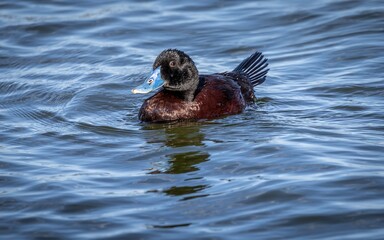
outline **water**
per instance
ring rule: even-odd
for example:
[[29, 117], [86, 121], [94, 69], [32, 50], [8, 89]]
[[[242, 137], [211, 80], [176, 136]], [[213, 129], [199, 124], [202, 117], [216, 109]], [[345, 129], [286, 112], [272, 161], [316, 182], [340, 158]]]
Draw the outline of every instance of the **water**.
[[[0, 122], [0, 239], [382, 239], [384, 222], [384, 56], [384, 6], [382, 1], [335, 0], [307, 1], [302, 0], [242, 2], [236, 1], [102, 1], [31, 1], [1, 1], [0, 6]], [[255, 50], [262, 51], [270, 60], [270, 71], [267, 81], [256, 89], [257, 107], [247, 109], [243, 114], [210, 121], [173, 124], [146, 124], [138, 122], [137, 115], [142, 102], [149, 96], [131, 94], [130, 90], [145, 79], [157, 54], [167, 48], [180, 48], [191, 56], [203, 74], [230, 70]]]

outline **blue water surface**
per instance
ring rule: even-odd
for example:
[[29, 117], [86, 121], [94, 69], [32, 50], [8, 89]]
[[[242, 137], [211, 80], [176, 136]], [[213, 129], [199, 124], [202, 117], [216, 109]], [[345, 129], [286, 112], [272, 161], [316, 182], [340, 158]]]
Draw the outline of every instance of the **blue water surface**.
[[[0, 5], [0, 239], [305, 239], [382, 239], [384, 235], [384, 56], [384, 3], [378, 0], [260, 1], [144, 1], [4, 0]], [[262, 51], [269, 60], [270, 71], [266, 82], [256, 88], [257, 106], [248, 108], [242, 114], [214, 120], [166, 124], [148, 124], [139, 122], [137, 114], [142, 103], [150, 95], [133, 95], [130, 90], [141, 83], [151, 73], [153, 60], [166, 48], [179, 48], [192, 57], [201, 73], [211, 73], [231, 70], [254, 51]]]

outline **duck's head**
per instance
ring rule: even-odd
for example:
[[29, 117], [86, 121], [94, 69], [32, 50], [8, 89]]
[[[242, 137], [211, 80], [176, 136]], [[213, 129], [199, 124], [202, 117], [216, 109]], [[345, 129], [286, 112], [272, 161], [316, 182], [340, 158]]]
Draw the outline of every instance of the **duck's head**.
[[153, 65], [153, 72], [149, 79], [146, 80], [143, 84], [132, 90], [133, 93], [147, 93], [156, 89], [162, 86], [167, 90], [174, 91], [183, 92], [185, 100], [189, 101], [193, 101], [193, 94], [198, 86], [199, 80], [198, 71], [192, 59], [188, 55], [181, 51], [176, 49], [170, 49], [162, 51], [156, 59]]

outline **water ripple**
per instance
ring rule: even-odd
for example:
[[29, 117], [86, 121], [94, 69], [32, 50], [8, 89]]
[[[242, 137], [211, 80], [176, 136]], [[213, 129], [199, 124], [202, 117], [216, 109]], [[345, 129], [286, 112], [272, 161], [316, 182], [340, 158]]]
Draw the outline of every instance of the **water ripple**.
[[[1, 237], [9, 239], [71, 238], [76, 239], [274, 239], [278, 238], [349, 239], [381, 239], [383, 235], [383, 170], [382, 157], [384, 150], [383, 131], [384, 107], [382, 19], [384, 10], [380, 1], [340, 1], [322, 0], [307, 4], [305, 0], [243, 2], [210, 0], [201, 2], [115, 0], [106, 2], [42, 1], [1, 1], [0, 26], [0, 68], [2, 72], [0, 83], [0, 183], [0, 207], [4, 221], [0, 222]], [[220, 72], [232, 69], [252, 51], [260, 50], [269, 58], [270, 70], [267, 81], [256, 89], [257, 104], [239, 115], [209, 121], [163, 124], [141, 124], [137, 116], [141, 103], [149, 96], [131, 94], [130, 89], [141, 83], [150, 72], [152, 63], [159, 52], [167, 48], [180, 48], [191, 55], [202, 73]]]

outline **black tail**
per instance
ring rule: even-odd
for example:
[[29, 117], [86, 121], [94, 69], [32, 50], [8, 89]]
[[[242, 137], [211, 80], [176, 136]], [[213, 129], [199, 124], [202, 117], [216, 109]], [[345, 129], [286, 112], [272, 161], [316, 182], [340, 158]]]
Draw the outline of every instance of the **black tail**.
[[241, 62], [233, 71], [234, 72], [243, 72], [247, 74], [250, 79], [253, 86], [256, 86], [264, 82], [266, 78], [266, 75], [269, 70], [267, 67], [268, 65], [267, 61], [268, 59], [263, 56], [261, 52], [256, 52]]

